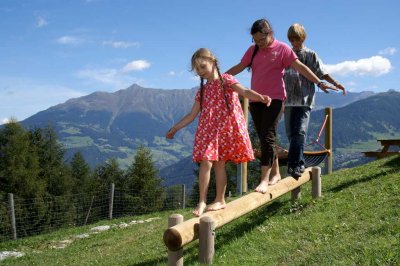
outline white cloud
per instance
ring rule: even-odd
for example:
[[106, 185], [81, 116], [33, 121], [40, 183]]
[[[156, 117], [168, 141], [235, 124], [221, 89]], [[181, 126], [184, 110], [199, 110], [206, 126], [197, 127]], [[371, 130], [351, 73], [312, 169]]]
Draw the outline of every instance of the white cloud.
[[38, 82], [18, 77], [0, 77], [0, 86], [4, 89], [0, 89], [0, 99], [2, 99], [2, 103], [0, 106], [0, 123], [3, 123], [7, 122], [9, 118], [13, 117], [20, 121], [50, 107], [64, 102], [71, 98], [81, 97], [86, 94], [79, 91], [63, 86], [38, 83]]
[[341, 63], [334, 65], [325, 65], [328, 72], [332, 74], [344, 76], [352, 75], [357, 76], [368, 76], [366, 75], [374, 76], [378, 76], [389, 73], [391, 71], [392, 67], [391, 63], [388, 59], [381, 56], [373, 56], [369, 58], [361, 59], [354, 61], [345, 61]]
[[0, 125], [3, 124], [5, 124], [9, 122], [11, 120], [8, 118], [4, 118], [0, 121]]
[[84, 39], [72, 36], [63, 36], [55, 40], [58, 42], [56, 43], [67, 45], [78, 45], [84, 43]]
[[130, 86], [134, 83], [145, 85], [146, 84], [145, 80], [132, 76], [129, 72], [138, 71], [143, 70], [150, 67], [151, 64], [145, 60], [137, 60], [126, 64], [120, 69], [116, 68], [97, 68], [87, 67], [77, 72], [76, 74], [79, 78], [84, 79], [88, 82], [94, 84], [98, 87], [99, 86], [104, 86], [106, 90], [124, 89]]
[[145, 83], [143, 80], [133, 77], [123, 72], [116, 69], [108, 68], [98, 69], [89, 68], [78, 71], [77, 76], [80, 78], [85, 79], [91, 83], [97, 84], [95, 86], [101, 85], [105, 85], [107, 90], [124, 89], [128, 87], [134, 83]]
[[348, 86], [353, 86], [351, 87], [357, 86], [357, 82], [353, 81], [350, 81], [346, 82], [347, 87]]
[[138, 42], [133, 42], [115, 41], [103, 41], [103, 45], [106, 45], [111, 46], [115, 48], [123, 48], [136, 47], [140, 45]]
[[394, 55], [397, 51], [397, 49], [393, 47], [389, 47], [387, 48], [386, 48], [380, 51], [379, 52], [380, 55]]
[[116, 80], [118, 75], [118, 71], [114, 69], [83, 69], [85, 70], [80, 70], [78, 73], [78, 77], [83, 78], [87, 78], [94, 81], [106, 84], [115, 84], [115, 80]]
[[183, 70], [177, 71], [172, 70], [168, 72], [167, 75], [172, 76], [181, 77], [188, 74], [189, 72], [191, 76], [193, 73], [194, 72], [190, 72], [186, 70]]
[[125, 65], [122, 70], [123, 72], [140, 71], [149, 68], [151, 64], [148, 61], [144, 60], [135, 60]]
[[36, 19], [36, 27], [39, 28], [46, 26], [48, 23], [45, 18], [41, 17], [43, 16], [38, 16]]

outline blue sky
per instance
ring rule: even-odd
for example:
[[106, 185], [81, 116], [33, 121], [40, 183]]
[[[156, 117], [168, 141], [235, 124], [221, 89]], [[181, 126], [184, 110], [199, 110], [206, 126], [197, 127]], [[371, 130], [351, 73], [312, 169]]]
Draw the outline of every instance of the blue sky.
[[[250, 28], [252, 23], [259, 18], [266, 18], [271, 22], [277, 39], [288, 43], [286, 36], [288, 26], [297, 22], [304, 25], [308, 34], [306, 45], [317, 52], [332, 75], [352, 92], [369, 91], [380, 92], [392, 89], [399, 91], [400, 71], [399, 51], [400, 47], [400, 0], [353, 0], [306, 0], [302, 1], [238, 0], [208, 0], [204, 1], [176, 0], [67, 0], [0, 0], [0, 125], [11, 117], [22, 120], [34, 114], [72, 98], [80, 97], [96, 91], [112, 92], [126, 88], [135, 83], [147, 88], [176, 89], [189, 89], [198, 85], [198, 81], [190, 71], [190, 58], [194, 51], [201, 47], [210, 48], [219, 59], [222, 72], [239, 62], [243, 54], [251, 43]], [[236, 77], [244, 86], [249, 86], [250, 74], [243, 72]]]

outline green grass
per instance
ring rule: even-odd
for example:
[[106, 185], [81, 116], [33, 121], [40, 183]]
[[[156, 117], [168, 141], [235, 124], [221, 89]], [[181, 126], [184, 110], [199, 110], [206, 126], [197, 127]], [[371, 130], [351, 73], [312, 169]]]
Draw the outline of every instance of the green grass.
[[94, 142], [90, 137], [86, 136], [83, 137], [79, 136], [72, 136], [70, 137], [66, 137], [65, 140], [65, 144], [66, 148], [77, 148], [90, 146], [94, 145]]
[[[322, 176], [322, 198], [312, 200], [310, 182], [302, 186], [302, 198], [295, 203], [291, 203], [289, 193], [261, 208], [216, 230], [214, 265], [400, 265], [400, 155], [376, 161], [356, 168], [337, 171], [333, 175]], [[102, 222], [96, 225], [109, 224], [156, 217], [161, 219], [130, 226], [126, 228], [117, 228], [97, 234], [91, 234], [88, 238], [78, 239], [63, 249], [50, 248], [54, 244], [78, 234], [87, 233], [94, 225], [59, 231], [51, 234], [0, 243], [0, 251], [23, 251], [26, 255], [19, 258], [12, 258], [1, 261], [1, 265], [167, 265], [167, 250], [162, 241], [163, 232], [167, 226], [167, 218], [171, 213], [179, 212], [187, 219], [191, 218], [190, 209], [183, 211], [165, 212], [138, 217], [134, 217]], [[184, 247], [184, 265], [197, 265], [198, 241], [194, 242]]]

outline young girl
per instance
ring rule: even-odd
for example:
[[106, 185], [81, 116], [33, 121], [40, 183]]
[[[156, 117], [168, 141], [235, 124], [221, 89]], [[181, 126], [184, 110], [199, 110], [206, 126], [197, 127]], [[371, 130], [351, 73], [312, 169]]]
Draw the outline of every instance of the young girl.
[[[221, 75], [216, 57], [206, 48], [201, 48], [194, 53], [191, 60], [192, 69], [197, 73], [201, 80], [200, 87], [195, 97], [195, 101], [190, 112], [186, 115], [167, 132], [166, 138], [172, 139], [176, 132], [189, 124], [200, 114], [199, 120], [194, 142], [193, 155], [193, 161], [200, 163], [199, 174], [199, 202], [193, 214], [199, 216], [205, 211], [206, 207], [206, 201], [211, 169], [213, 166], [216, 177], [216, 196], [215, 200], [206, 210], [212, 211], [222, 209], [226, 207], [224, 196], [227, 182], [225, 167], [226, 161], [232, 161], [236, 163], [246, 162], [254, 159], [253, 151], [248, 133], [247, 128], [239, 100], [238, 94], [269, 106], [271, 100], [268, 96], [259, 94], [242, 86], [235, 78], [230, 75], [226, 74]], [[204, 80], [208, 81], [204, 84]]]
[[[241, 72], [246, 68], [250, 68], [252, 72], [251, 81], [251, 89], [262, 94], [268, 94], [272, 99], [271, 105], [267, 106], [254, 102], [250, 102], [250, 110], [252, 117], [261, 145], [261, 181], [255, 190], [261, 193], [266, 193], [269, 183], [274, 184], [281, 179], [278, 169], [276, 154], [274, 150], [276, 135], [276, 129], [282, 109], [284, 100], [286, 99], [286, 93], [283, 78], [285, 68], [292, 67], [305, 77], [312, 82], [317, 84], [322, 90], [331, 89], [335, 89], [324, 83], [306, 66], [298, 60], [297, 56], [288, 45], [275, 39], [271, 25], [266, 19], [259, 19], [252, 24], [251, 33], [254, 43], [247, 49], [240, 62], [227, 71], [228, 74], [235, 75]], [[269, 180], [271, 169], [274, 164], [273, 178]]]

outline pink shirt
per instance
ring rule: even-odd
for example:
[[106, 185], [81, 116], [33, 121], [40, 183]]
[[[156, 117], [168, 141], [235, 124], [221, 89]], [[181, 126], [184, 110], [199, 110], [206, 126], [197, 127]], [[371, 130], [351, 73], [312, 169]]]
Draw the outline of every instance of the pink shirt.
[[[297, 56], [291, 48], [284, 43], [277, 40], [274, 40], [272, 44], [266, 48], [258, 50], [253, 60], [252, 67], [251, 89], [263, 95], [268, 95], [273, 99], [286, 100], [286, 92], [283, 77], [285, 68], [289, 67], [297, 58]], [[250, 63], [255, 46], [254, 44], [248, 48], [242, 59], [241, 63], [247, 67]]]

